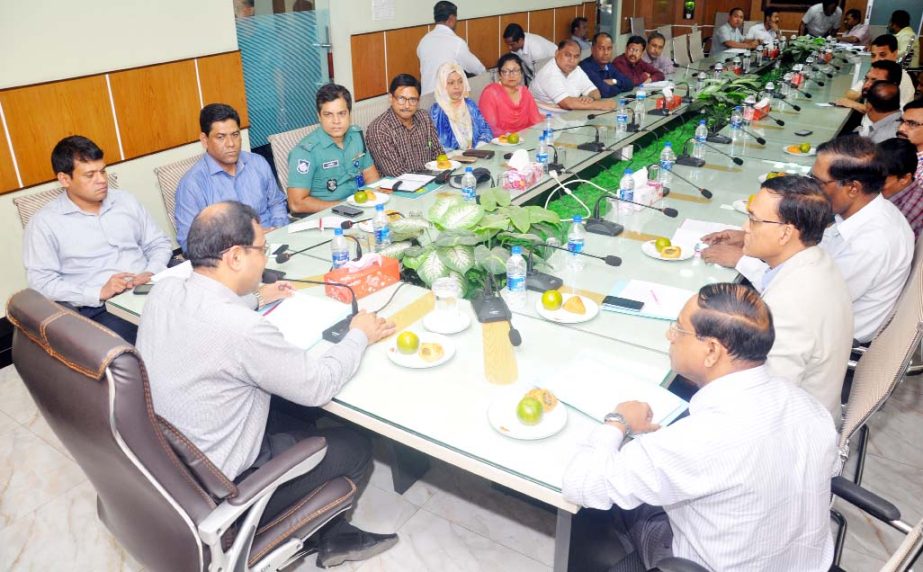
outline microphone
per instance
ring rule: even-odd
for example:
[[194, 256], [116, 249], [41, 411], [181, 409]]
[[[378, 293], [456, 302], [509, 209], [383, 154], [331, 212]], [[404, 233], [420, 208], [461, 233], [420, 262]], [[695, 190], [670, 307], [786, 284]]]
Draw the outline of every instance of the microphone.
[[[322, 338], [335, 344], [340, 342], [348, 333], [350, 324], [352, 319], [359, 311], [356, 294], [352, 287], [343, 283], [327, 281], [318, 281], [306, 279], [288, 279], [289, 282], [323, 285], [327, 285], [347, 289], [351, 297], [351, 313], [345, 318], [323, 331]], [[264, 270], [263, 279], [264, 284], [271, 284], [277, 281], [278, 277], [272, 270], [269, 275]]]
[[691, 91], [691, 87], [689, 83], [684, 81], [684, 82], [675, 83], [674, 89], [683, 84], [686, 88], [686, 93], [682, 99], [683, 103], [692, 103], [692, 98], [690, 94]]
[[342, 229], [347, 230], [354, 226], [367, 221], [372, 220], [370, 216], [370, 218], [363, 219], [358, 221], [347, 220], [343, 221], [340, 225]]
[[583, 143], [577, 146], [578, 149], [593, 152], [601, 152], [605, 150], [605, 145], [600, 140], [599, 126], [591, 124], [585, 124], [581, 125], [552, 129], [551, 132], [557, 132], [581, 128], [587, 127], [591, 127], [595, 129], [595, 141]]
[[738, 166], [743, 164], [743, 160], [739, 157], [735, 157], [725, 152], [714, 146], [707, 143], [704, 143], [705, 146], [731, 159]]
[[788, 103], [788, 105], [792, 107], [795, 111], [800, 112], [802, 108], [796, 104], [787, 101], [785, 97], [780, 95], [770, 94], [770, 98]]
[[765, 146], [766, 142], [764, 138], [759, 136], [752, 132], [742, 127], [741, 126], [741, 131], [749, 136], [753, 138], [761, 145]]
[[766, 117], [773, 120], [778, 126], [784, 126], [785, 122], [767, 113], [765, 116]]
[[620, 266], [622, 262], [621, 258], [614, 255], [600, 256], [583, 252], [576, 252], [572, 251], [567, 248], [546, 243], [543, 243], [541, 246], [570, 253], [597, 259], [604, 261], [607, 265], [615, 267]]
[[691, 155], [687, 152], [688, 145], [690, 141], [695, 141], [695, 137], [691, 137], [684, 142], [681, 155], [676, 160], [676, 164], [690, 167], [699, 168], [705, 165], [704, 159], [698, 158]]
[[599, 117], [613, 113], [614, 113], [619, 110], [616, 108], [600, 113], [596, 113], [588, 114], [587, 117], [588, 120], [592, 120]]
[[[286, 251], [280, 252], [275, 255], [275, 263], [282, 264], [287, 262], [295, 255], [300, 254], [317, 247], [330, 243], [333, 240], [331, 239], [307, 247], [297, 251], [292, 252]], [[268, 282], [264, 281], [264, 283], [271, 283], [273, 282]]]
[[676, 209], [669, 207], [661, 208], [643, 204], [621, 198], [614, 194], [602, 188], [604, 193], [597, 200], [594, 206], [593, 216], [588, 218], [585, 225], [587, 232], [607, 236], [617, 236], [623, 232], [624, 228], [621, 224], [601, 218], [600, 213], [600, 206], [602, 201], [606, 199], [610, 199], [641, 206], [653, 210], [659, 211], [669, 217], [674, 218], [679, 214]]
[[547, 146], [552, 149], [554, 153], [552, 162], [547, 165], [549, 171], [553, 171], [564, 172], [565, 168], [563, 164], [559, 163], [558, 149], [555, 145], [548, 143]]
[[486, 323], [505, 321], [509, 323], [510, 329], [508, 335], [510, 342], [515, 348], [522, 344], [522, 338], [520, 333], [513, 325], [511, 320], [512, 316], [512, 312], [504, 299], [494, 290], [493, 272], [488, 272], [484, 291], [472, 300], [472, 306], [479, 322]]
[[675, 171], [670, 170], [671, 175], [685, 182], [696, 189], [701, 195], [707, 199], [711, 199], [713, 197], [713, 193], [709, 190], [703, 187], [700, 187], [684, 177], [680, 175]]
[[527, 265], [526, 286], [527, 290], [542, 292], [549, 290], [555, 290], [559, 288], [563, 285], [563, 280], [550, 274], [538, 271], [534, 269], [533, 258], [534, 249], [530, 248], [527, 260]]

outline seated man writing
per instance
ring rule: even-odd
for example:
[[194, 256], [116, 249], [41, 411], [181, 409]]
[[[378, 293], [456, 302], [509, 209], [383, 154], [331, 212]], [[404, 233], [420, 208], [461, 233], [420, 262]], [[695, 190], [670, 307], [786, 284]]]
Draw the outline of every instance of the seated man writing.
[[576, 42], [570, 39], [561, 41], [554, 58], [542, 67], [536, 74], [530, 86], [531, 91], [537, 103], [541, 106], [571, 110], [606, 110], [615, 108], [615, 102], [611, 100], [603, 100], [598, 89], [580, 66], [580, 48]]
[[[259, 525], [272, 521], [281, 511], [334, 477], [345, 476], [362, 488], [371, 467], [371, 449], [367, 438], [346, 428], [319, 429], [304, 418], [310, 411], [296, 406], [322, 406], [338, 393], [358, 368], [365, 348], [394, 332], [394, 325], [365, 311], [355, 315], [345, 338], [318, 357], [287, 342], [280, 331], [255, 310], [258, 305], [292, 295], [291, 285], [285, 282], [259, 287], [269, 248], [256, 211], [238, 202], [219, 202], [204, 209], [192, 222], [185, 251], [195, 270], [189, 278], [166, 278], [152, 290], [141, 319], [137, 346], [148, 368], [153, 404], [156, 412], [184, 433], [228, 478], [238, 480], [304, 438], [321, 435], [328, 442], [325, 458], [314, 470], [281, 486], [271, 497]], [[317, 564], [322, 568], [374, 556], [398, 542], [395, 534], [371, 534], [355, 528], [341, 515], [319, 532]]]
[[[828, 413], [815, 399], [785, 379], [772, 376], [764, 364], [775, 339], [772, 315], [758, 293], [742, 285], [719, 283], [705, 286], [687, 302], [668, 330], [671, 368], [700, 388], [690, 401], [689, 416], [661, 429], [651, 423], [652, 413], [648, 404], [634, 401], [620, 403], [580, 446], [566, 470], [562, 487], [565, 498], [581, 506], [605, 510], [613, 506], [646, 569], [651, 569], [666, 557], [675, 556], [695, 561], [710, 570], [749, 570], [826, 571], [833, 560], [833, 543], [829, 523], [830, 482], [837, 458], [835, 429]], [[625, 444], [628, 434], [636, 437]]]

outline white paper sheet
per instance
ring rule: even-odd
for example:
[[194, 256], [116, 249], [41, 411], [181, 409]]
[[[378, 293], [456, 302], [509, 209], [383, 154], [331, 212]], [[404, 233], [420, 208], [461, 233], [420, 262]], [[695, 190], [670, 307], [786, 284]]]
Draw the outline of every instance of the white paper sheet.
[[342, 222], [349, 219], [339, 216], [332, 215], [319, 218], [313, 218], [300, 220], [288, 225], [288, 232], [293, 233], [308, 230], [326, 230], [340, 227]]
[[175, 266], [164, 270], [151, 277], [151, 282], [155, 284], [162, 280], [162, 279], [171, 277], [188, 278], [193, 273], [191, 262], [187, 260], [187, 261]]
[[694, 219], [686, 219], [675, 232], [671, 240], [673, 244], [679, 246], [684, 249], [694, 249], [696, 244], [700, 242], [702, 237], [708, 234], [724, 230], [741, 230], [741, 227], [733, 225]]
[[288, 342], [302, 349], [308, 349], [321, 340], [322, 332], [349, 314], [351, 306], [327, 297], [305, 294], [297, 291], [293, 296], [284, 300], [264, 314], [267, 320], [278, 328]]
[[619, 281], [613, 288], [610, 295], [643, 302], [645, 306], [639, 311], [623, 308], [617, 308], [603, 307], [607, 310], [657, 319], [670, 320], [675, 320], [685, 304], [694, 293], [688, 290], [641, 280]]

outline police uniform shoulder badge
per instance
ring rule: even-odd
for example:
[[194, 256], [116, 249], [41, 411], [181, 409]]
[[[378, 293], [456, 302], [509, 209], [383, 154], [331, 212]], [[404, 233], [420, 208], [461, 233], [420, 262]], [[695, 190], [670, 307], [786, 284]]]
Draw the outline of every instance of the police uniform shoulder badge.
[[309, 171], [311, 166], [310, 161], [303, 159], [299, 159], [297, 166], [297, 172], [301, 174], [307, 174]]

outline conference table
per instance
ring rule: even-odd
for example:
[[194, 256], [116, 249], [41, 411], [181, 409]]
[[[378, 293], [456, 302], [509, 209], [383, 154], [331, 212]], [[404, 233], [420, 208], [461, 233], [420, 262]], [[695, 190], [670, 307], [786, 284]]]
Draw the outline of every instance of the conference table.
[[[668, 387], [672, 379], [666, 334], [669, 321], [604, 311], [591, 321], [568, 326], [542, 319], [535, 307], [541, 293], [529, 291], [526, 305], [514, 310], [513, 325], [521, 333], [522, 345], [501, 347], [474, 318], [470, 303], [461, 300], [461, 311], [471, 316], [471, 327], [451, 337], [456, 355], [434, 369], [406, 369], [394, 364], [388, 355], [394, 338], [370, 346], [355, 376], [324, 409], [332, 414], [392, 440], [397, 461], [393, 470], [396, 491], [402, 492], [426, 470], [427, 462], [417, 452], [446, 462], [557, 509], [554, 571], [568, 570], [572, 518], [580, 509], [561, 494], [563, 473], [575, 449], [599, 422], [575, 410], [569, 410], [565, 427], [552, 437], [533, 441], [511, 439], [489, 424], [486, 411], [494, 401], [523, 390], [549, 371], [557, 371], [579, 356], [594, 355], [618, 365], [601, 373], [617, 383], [622, 366], [645, 371], [651, 381]], [[588, 234], [584, 251], [602, 256], [616, 255], [623, 261], [617, 268], [587, 257], [576, 271], [563, 251], [549, 258], [550, 271], [565, 280], [564, 288], [600, 301], [620, 281], [632, 279], [664, 284], [694, 292], [707, 283], [737, 280], [735, 271], [708, 264], [697, 256], [681, 261], [662, 261], [642, 253], [642, 244], [659, 236], [671, 237], [681, 225], [692, 220], [740, 227], [747, 216], [735, 206], [759, 189], [759, 177], [772, 170], [806, 174], [812, 163], [811, 157], [793, 157], [783, 152], [784, 146], [806, 141], [816, 145], [836, 135], [846, 120], [849, 110], [817, 106], [818, 102], [833, 101], [849, 88], [855, 70], [847, 66], [823, 87], [808, 88], [814, 99], [797, 98], [800, 114], [785, 104], [771, 114], [786, 123], [783, 128], [766, 119], [753, 123], [748, 129], [768, 140], [764, 146], [751, 139], [735, 143], [734, 153], [744, 160], [739, 167], [717, 150], [707, 149], [704, 168], [675, 166], [673, 172], [714, 193], [709, 201], [689, 184], [674, 177], [669, 195], [656, 205], [677, 209], [676, 219], [648, 209], [626, 214], [614, 209], [606, 217], [625, 226], [625, 232], [615, 237]], [[607, 150], [601, 153], [579, 150], [575, 146], [596, 136], [593, 129], [575, 129], [558, 133], [555, 145], [566, 150], [561, 181], [567, 182], [600, 161], [611, 161], [652, 130], [674, 120], [686, 106], [667, 117], [648, 115], [641, 132], [616, 136], [613, 113], [595, 119]], [[317, 246], [278, 264], [271, 254], [267, 267], [284, 271], [287, 278], [319, 279], [330, 269], [329, 248], [330, 230], [299, 230], [293, 225], [272, 231], [266, 238], [273, 245], [287, 244], [291, 251]], [[395, 320], [400, 330], [424, 331], [419, 320], [433, 308], [433, 294], [426, 288], [400, 282], [359, 300], [359, 306]], [[448, 186], [410, 198], [394, 195], [385, 208], [403, 213], [425, 212], [441, 194], [461, 192]], [[106, 302], [110, 312], [137, 323], [147, 297], [126, 292]], [[533, 203], [559, 184], [547, 176], [532, 188], [513, 194], [513, 204]], [[507, 385], [490, 382], [497, 352], [513, 362], [500, 364], [515, 373], [515, 383]], [[503, 155], [510, 147], [486, 146], [498, 152], [492, 159], [478, 162], [496, 176], [505, 169]], [[566, 112], [554, 118], [556, 127], [587, 123], [586, 112]], [[522, 132], [521, 148], [535, 148], [541, 125]], [[347, 233], [368, 245], [368, 234], [353, 226]], [[324, 288], [301, 285], [305, 295], [324, 296]], [[331, 345], [323, 340], [308, 350], [315, 354], [324, 353]], [[800, 128], [814, 131], [810, 137], [794, 136]], [[684, 71], [674, 79], [681, 83], [690, 72]], [[308, 219], [332, 216], [324, 211]], [[714, 145], [723, 152], [731, 145]], [[855, 65], [868, 66], [867, 58]]]

